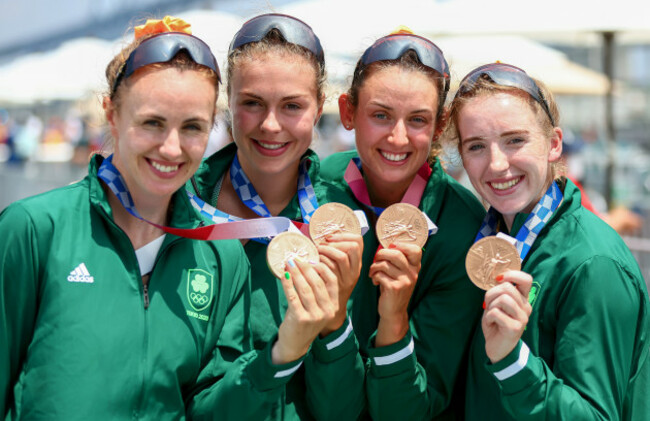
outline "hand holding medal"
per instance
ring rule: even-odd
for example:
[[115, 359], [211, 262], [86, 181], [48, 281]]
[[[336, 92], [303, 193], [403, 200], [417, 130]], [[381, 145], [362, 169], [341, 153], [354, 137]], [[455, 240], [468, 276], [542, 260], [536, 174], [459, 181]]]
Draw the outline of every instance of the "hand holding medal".
[[324, 264], [319, 262], [318, 251], [312, 241], [302, 233], [292, 232], [284, 232], [273, 238], [267, 248], [267, 264], [276, 277], [281, 281], [288, 305], [284, 318], [279, 328], [277, 340], [272, 349], [272, 359], [274, 364], [281, 364], [297, 360], [305, 354], [313, 341], [323, 328], [334, 316], [338, 309], [338, 289], [336, 276]]
[[[339, 328], [345, 320], [346, 315], [345, 308], [349, 294], [345, 298], [343, 305], [343, 318], [339, 317], [341, 304], [340, 284], [348, 284], [347, 275], [354, 276], [354, 285], [360, 272], [362, 244], [360, 224], [352, 210], [342, 204], [330, 203], [319, 207], [313, 214], [309, 228], [310, 234], [320, 248], [308, 237], [301, 233], [293, 232], [282, 233], [273, 238], [267, 248], [267, 264], [275, 276], [280, 279], [287, 299], [288, 307], [283, 321], [279, 328], [278, 339], [273, 348], [273, 358], [275, 363], [295, 360], [306, 353], [311, 343], [319, 333], [324, 335]], [[350, 248], [347, 253], [336, 247]], [[341, 239], [330, 244], [331, 237]], [[323, 251], [324, 256], [319, 256], [319, 249]]]
[[427, 221], [422, 211], [413, 205], [406, 203], [395, 203], [384, 210], [379, 217], [376, 224], [376, 233], [379, 241], [382, 246], [375, 255], [375, 259], [369, 271], [369, 275], [375, 285], [379, 285], [380, 293], [378, 305], [378, 312], [380, 317], [375, 340], [375, 347], [386, 346], [397, 342], [402, 339], [408, 330], [408, 305], [416, 284], [421, 265], [422, 249], [428, 238], [428, 228]]
[[466, 257], [466, 269], [471, 281], [478, 287], [486, 291], [484, 307], [485, 311], [482, 320], [482, 327], [486, 341], [486, 353], [489, 359], [494, 363], [500, 360], [510, 353], [521, 337], [528, 321], [532, 308], [527, 300], [532, 284], [532, 277], [528, 274], [521, 271], [521, 262], [517, 248], [506, 239], [495, 236], [488, 236], [480, 239], [471, 247]]
[[352, 209], [340, 203], [330, 202], [319, 207], [314, 213], [309, 225], [309, 230], [312, 240], [317, 244], [321, 262], [325, 264], [336, 276], [338, 280], [338, 302], [339, 310], [335, 318], [321, 331], [321, 336], [325, 336], [339, 329], [347, 319], [347, 303], [358, 281], [361, 271], [363, 247], [362, 228], [361, 223]]
[[348, 207], [339, 203], [331, 202], [318, 207], [313, 213], [309, 227], [310, 238], [302, 234], [294, 232], [285, 232], [274, 237], [267, 247], [267, 263], [271, 271], [278, 279], [284, 276], [286, 264], [290, 261], [317, 262], [319, 258], [319, 253], [316, 246], [325, 243], [328, 237], [335, 234], [349, 233], [361, 236], [361, 229], [360, 224], [353, 211]]

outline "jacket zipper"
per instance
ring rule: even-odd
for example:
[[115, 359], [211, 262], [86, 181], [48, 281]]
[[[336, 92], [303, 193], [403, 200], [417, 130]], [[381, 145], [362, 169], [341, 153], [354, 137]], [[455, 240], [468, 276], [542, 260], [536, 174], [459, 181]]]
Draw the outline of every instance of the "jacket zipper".
[[143, 286], [144, 305], [144, 309], [148, 309], [149, 305], [148, 283], [144, 283]]

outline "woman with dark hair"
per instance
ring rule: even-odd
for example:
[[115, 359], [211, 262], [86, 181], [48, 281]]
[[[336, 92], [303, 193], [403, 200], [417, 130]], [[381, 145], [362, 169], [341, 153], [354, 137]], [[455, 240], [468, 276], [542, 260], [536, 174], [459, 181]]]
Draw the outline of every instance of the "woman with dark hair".
[[[471, 193], [446, 174], [437, 155], [439, 149], [437, 139], [445, 124], [445, 100], [449, 87], [449, 68], [442, 52], [428, 39], [406, 32], [399, 32], [378, 39], [364, 53], [356, 65], [351, 88], [339, 98], [340, 117], [344, 128], [355, 131], [356, 151], [337, 153], [323, 160], [322, 176], [341, 188], [365, 211], [372, 227], [389, 206], [404, 202], [416, 207], [416, 213], [429, 220], [422, 247], [415, 243], [416, 236], [403, 236], [384, 247], [380, 246], [380, 227], [364, 236], [363, 269], [359, 280], [347, 304], [360, 348], [358, 359], [361, 365], [366, 365], [365, 388], [368, 413], [374, 419], [430, 419], [440, 416], [461, 416], [462, 405], [451, 400], [463, 390], [458, 380], [464, 378], [464, 363], [473, 328], [480, 315], [481, 297], [479, 289], [469, 282], [464, 267], [465, 255], [484, 215], [484, 209]], [[399, 229], [411, 229], [402, 221], [391, 221]]]

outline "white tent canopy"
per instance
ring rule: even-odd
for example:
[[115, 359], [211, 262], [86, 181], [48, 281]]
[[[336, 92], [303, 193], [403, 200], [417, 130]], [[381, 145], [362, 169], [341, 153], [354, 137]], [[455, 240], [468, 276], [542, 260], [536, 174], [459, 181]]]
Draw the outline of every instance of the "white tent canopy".
[[[516, 35], [490, 36], [459, 36], [466, 27], [471, 34], [476, 27], [470, 17], [453, 18], [460, 15], [461, 4], [468, 9], [473, 8], [477, 12], [472, 14], [477, 22], [484, 22], [483, 9], [490, 9], [494, 15], [508, 16], [501, 7], [492, 7], [494, 3], [498, 4], [499, 0], [490, 3], [462, 0], [441, 3], [428, 0], [403, 0], [397, 6], [393, 0], [307, 0], [289, 4], [279, 11], [302, 19], [310, 25], [321, 40], [326, 53], [326, 58], [333, 94], [340, 93], [349, 84], [354, 65], [364, 50], [376, 39], [393, 31], [402, 24], [418, 34], [429, 36], [444, 52], [452, 70], [452, 81], [456, 83], [470, 70], [476, 66], [498, 60], [519, 66], [535, 77], [542, 79], [555, 94], [603, 95], [610, 84], [604, 75], [573, 62], [564, 54], [531, 39]], [[444, 13], [452, 6], [456, 7], [454, 14]], [[523, 7], [519, 1], [517, 8], [521, 11]], [[494, 26], [494, 21], [484, 20]], [[450, 33], [458, 36], [446, 36]]]
[[602, 95], [606, 93], [610, 83], [604, 75], [573, 62], [563, 53], [526, 38], [518, 36], [500, 36], [471, 36], [441, 37], [435, 42], [444, 51], [452, 72], [452, 90], [464, 76], [475, 67], [492, 62], [499, 61], [517, 66], [523, 69], [532, 76], [541, 80], [547, 84], [550, 90], [556, 94], [581, 95]]
[[[31, 53], [0, 66], [0, 104], [26, 104], [59, 100], [76, 100], [99, 94], [107, 89], [104, 72], [109, 62], [131, 39], [121, 38], [112, 42], [95, 38], [79, 38], [64, 43], [54, 50], [42, 53]], [[199, 10], [182, 13], [178, 15], [192, 24], [193, 33], [209, 44], [219, 64], [223, 68], [230, 40], [243, 22], [242, 18], [231, 14], [207, 10]]]
[[199, 37], [209, 45], [218, 62], [219, 66], [224, 70], [229, 46], [235, 33], [238, 31], [245, 20], [240, 16], [229, 13], [212, 10], [193, 10], [181, 13], [177, 15], [191, 24], [193, 35]]
[[[439, 37], [435, 42], [443, 51], [450, 66], [452, 82], [451, 92], [455, 91], [460, 80], [475, 67], [492, 62], [499, 61], [520, 67], [532, 76], [544, 81], [553, 93], [563, 95], [604, 95], [607, 91], [610, 82], [604, 75], [573, 62], [563, 53], [526, 38], [517, 36], [500, 36], [467, 36]], [[330, 87], [325, 111], [337, 113], [336, 98], [350, 86], [352, 73], [358, 56], [329, 54], [328, 61]]]
[[[438, 32], [453, 32], [452, 22], [459, 33], [461, 27], [479, 29], [478, 20], [475, 26], [467, 18], [451, 19], [449, 14], [440, 12], [457, 4], [465, 4], [467, 0], [440, 3], [428, 0], [403, 0], [397, 8], [393, 0], [310, 0], [288, 4], [277, 11], [295, 16], [311, 25], [323, 44], [326, 54], [330, 83], [333, 87], [329, 102], [349, 85], [353, 68], [363, 50], [377, 38], [389, 33], [402, 24], [412, 28], [417, 33], [428, 35]], [[51, 52], [30, 54], [0, 67], [0, 102], [27, 103], [60, 99], [79, 99], [105, 90], [104, 69], [111, 58], [129, 40], [123, 39], [112, 42], [89, 38], [82, 38], [67, 42]], [[443, 49], [452, 69], [452, 79], [456, 81], [474, 66], [497, 60], [517, 65], [548, 83], [555, 93], [602, 94], [607, 90], [607, 81], [602, 75], [571, 62], [565, 55], [526, 38], [513, 36], [447, 37], [439, 34], [431, 38]], [[212, 10], [193, 10], [178, 14], [192, 24], [194, 34], [205, 40], [212, 48], [221, 68], [225, 69], [227, 49], [233, 35], [247, 18]], [[480, 6], [483, 15], [483, 9], [502, 8]], [[475, 9], [479, 6], [472, 2]]]
[[279, 12], [294, 16], [308, 23], [320, 39], [326, 53], [335, 53], [350, 54], [356, 58], [377, 38], [393, 31], [400, 25], [410, 26], [414, 23], [419, 22], [418, 14], [424, 10], [431, 10], [436, 7], [436, 2], [431, 0], [409, 0], [398, 2], [390, 0], [307, 0], [291, 3], [281, 8]]
[[427, 13], [418, 13], [419, 20], [413, 23], [413, 29], [432, 35], [507, 34], [519, 34], [535, 38], [559, 41], [570, 41], [573, 37], [590, 33], [611, 32], [624, 32], [638, 36], [645, 33], [645, 40], [650, 39], [650, 2], [634, 0], [618, 0], [614, 2], [599, 0], [547, 0], [542, 3], [528, 3], [517, 0], [494, 0], [487, 2], [476, 0], [454, 0], [442, 2], [434, 2], [436, 14], [427, 16]]
[[113, 46], [110, 42], [92, 38], [81, 38], [66, 42], [56, 49], [46, 53], [33, 53], [17, 59], [0, 67], [0, 103], [10, 103], [27, 104], [41, 101], [62, 100], [75, 100], [100, 91], [104, 88], [104, 69], [113, 55]]

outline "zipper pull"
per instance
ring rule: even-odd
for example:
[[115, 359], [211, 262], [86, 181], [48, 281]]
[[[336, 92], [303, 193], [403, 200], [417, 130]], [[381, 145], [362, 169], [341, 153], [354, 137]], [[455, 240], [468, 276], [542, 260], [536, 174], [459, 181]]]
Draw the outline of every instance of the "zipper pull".
[[143, 283], [144, 302], [144, 307], [146, 310], [149, 306], [149, 298], [148, 289], [148, 285], [146, 282], [144, 285]]

